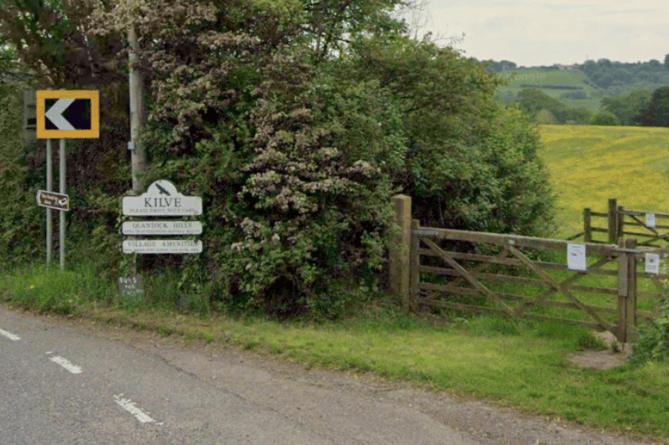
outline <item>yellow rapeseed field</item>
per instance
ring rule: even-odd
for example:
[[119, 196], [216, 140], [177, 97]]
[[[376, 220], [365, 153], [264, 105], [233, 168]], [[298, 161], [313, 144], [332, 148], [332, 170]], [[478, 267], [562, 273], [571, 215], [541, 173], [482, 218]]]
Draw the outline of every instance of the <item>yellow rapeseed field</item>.
[[[558, 236], [563, 237], [583, 231], [582, 213], [584, 208], [589, 207], [594, 211], [606, 212], [608, 198], [616, 198], [619, 204], [630, 210], [669, 213], [669, 128], [584, 126], [568, 125], [541, 125], [540, 132], [543, 146], [538, 153], [549, 169], [553, 186], [558, 198], [558, 222], [560, 226]], [[605, 220], [593, 218], [593, 225], [605, 227]]]

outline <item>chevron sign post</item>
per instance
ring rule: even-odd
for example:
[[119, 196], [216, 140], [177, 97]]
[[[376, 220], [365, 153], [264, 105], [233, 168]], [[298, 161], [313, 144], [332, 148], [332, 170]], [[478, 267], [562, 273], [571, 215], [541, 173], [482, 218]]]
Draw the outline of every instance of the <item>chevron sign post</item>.
[[[54, 201], [58, 204], [54, 206], [46, 206], [43, 200], [52, 195], [57, 196], [52, 190], [52, 158], [51, 139], [60, 139], [60, 149], [59, 153], [60, 167], [60, 196], [65, 196], [66, 188], [65, 139], [71, 139], [86, 138], [95, 139], [99, 138], [99, 92], [84, 90], [69, 91], [61, 90], [36, 91], [36, 139], [47, 139], [46, 145], [47, 175], [46, 182], [47, 190], [38, 192], [37, 201], [47, 208], [47, 238], [46, 261], [48, 265], [51, 261], [52, 233], [52, 208], [57, 208], [60, 212], [60, 269], [64, 269], [65, 222], [64, 203], [61, 207], [58, 200]], [[68, 198], [65, 202], [70, 203]]]

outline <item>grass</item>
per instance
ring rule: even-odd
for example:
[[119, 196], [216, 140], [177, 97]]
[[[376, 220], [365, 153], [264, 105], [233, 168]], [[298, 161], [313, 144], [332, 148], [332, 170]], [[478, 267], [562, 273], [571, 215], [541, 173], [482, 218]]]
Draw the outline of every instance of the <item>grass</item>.
[[[559, 237], [567, 237], [583, 230], [583, 209], [588, 207], [597, 212], [607, 212], [608, 198], [616, 198], [625, 209], [652, 212], [669, 212], [669, 205], [666, 209], [663, 198], [669, 194], [669, 128], [576, 126], [558, 125], [541, 125], [540, 131], [543, 148], [538, 153], [549, 169], [552, 184], [557, 195], [560, 219]], [[593, 217], [593, 226], [606, 227], [606, 219]], [[663, 224], [665, 220], [658, 220], [658, 224]]]
[[[100, 285], [89, 264], [64, 273], [37, 267], [5, 274], [0, 285], [1, 296], [7, 303], [33, 309], [93, 318], [102, 321], [129, 324], [140, 330], [151, 330], [166, 336], [173, 334], [275, 355], [313, 367], [369, 372], [394, 380], [409, 381], [462, 396], [480, 398], [498, 404], [594, 427], [669, 438], [669, 423], [666, 419], [669, 403], [669, 366], [651, 363], [638, 367], [627, 365], [610, 371], [594, 371], [579, 368], [569, 362], [565, 355], [586, 348], [599, 348], [588, 329], [552, 323], [515, 322], [492, 316], [456, 318], [437, 323], [407, 314], [390, 303], [381, 301], [360, 311], [357, 317], [336, 322], [314, 323], [303, 321], [281, 323], [260, 318], [206, 317], [199, 314], [188, 315], [174, 311], [169, 293], [164, 293], [164, 302], [152, 297], [129, 309], [122, 304], [112, 287]], [[160, 294], [157, 290], [147, 289], [147, 295]], [[167, 280], [157, 286], [167, 286]]]

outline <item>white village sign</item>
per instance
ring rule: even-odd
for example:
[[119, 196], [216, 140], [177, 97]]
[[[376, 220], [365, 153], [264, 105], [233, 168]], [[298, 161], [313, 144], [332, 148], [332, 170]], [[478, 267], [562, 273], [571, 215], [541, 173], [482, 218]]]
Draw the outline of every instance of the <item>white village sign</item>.
[[202, 198], [197, 196], [185, 196], [178, 192], [174, 184], [167, 180], [158, 180], [150, 185], [147, 192], [137, 197], [131, 196], [127, 196], [122, 199], [122, 209], [123, 215], [130, 216], [171, 216], [202, 215]]
[[[159, 216], [168, 217], [164, 219], [144, 220], [131, 219], [122, 223], [122, 231], [123, 235], [198, 235], [202, 233], [202, 223], [198, 221], [178, 220], [169, 217], [189, 216], [202, 214], [202, 198], [198, 196], [185, 196], [177, 191], [176, 185], [167, 180], [157, 180], [150, 185], [145, 193], [139, 196], [125, 196], [122, 201], [122, 209], [123, 215], [133, 217], [148, 217]], [[194, 254], [201, 253], [204, 247], [201, 240], [171, 238], [163, 239], [134, 239], [125, 239], [122, 243], [123, 254]]]
[[163, 220], [155, 220], [153, 221], [126, 221], [122, 223], [122, 233], [125, 235], [198, 235], [202, 233], [202, 224], [198, 221], [185, 221]]
[[142, 254], [193, 254], [202, 252], [202, 241], [198, 240], [161, 239], [138, 239], [134, 240], [124, 240], [122, 244], [123, 254], [137, 253]]

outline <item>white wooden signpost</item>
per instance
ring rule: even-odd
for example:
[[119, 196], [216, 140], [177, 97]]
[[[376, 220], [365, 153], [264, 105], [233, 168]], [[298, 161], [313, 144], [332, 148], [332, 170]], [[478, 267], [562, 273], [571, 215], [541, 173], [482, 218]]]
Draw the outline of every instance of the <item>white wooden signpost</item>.
[[[166, 217], [193, 216], [202, 214], [202, 198], [197, 196], [186, 196], [178, 192], [176, 186], [168, 180], [157, 180], [148, 187], [147, 192], [139, 196], [127, 196], [122, 199], [122, 209], [123, 215], [133, 217], [151, 217], [155, 216]], [[123, 254], [196, 254], [202, 252], [202, 242], [198, 240], [172, 238], [162, 239], [133, 239], [125, 239], [122, 244]], [[127, 235], [198, 235], [202, 233], [202, 224], [198, 221], [168, 219], [152, 220], [133, 220], [122, 223], [122, 234]]]

